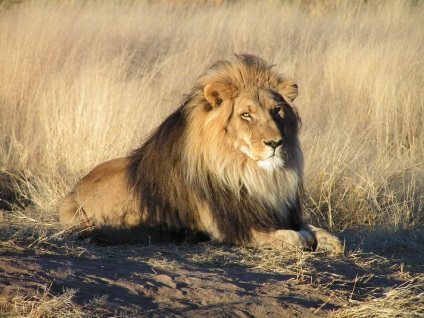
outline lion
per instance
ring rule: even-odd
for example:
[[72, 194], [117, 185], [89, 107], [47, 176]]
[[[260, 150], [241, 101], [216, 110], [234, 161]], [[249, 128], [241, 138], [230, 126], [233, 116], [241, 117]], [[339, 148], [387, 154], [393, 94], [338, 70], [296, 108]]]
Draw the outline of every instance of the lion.
[[158, 243], [208, 239], [237, 246], [277, 248], [283, 250], [301, 249], [312, 250], [322, 249], [338, 253], [343, 251], [340, 241], [325, 230], [306, 224], [303, 219], [300, 198], [302, 192], [303, 158], [299, 139], [300, 119], [297, 109], [293, 103], [298, 94], [298, 86], [294, 81], [279, 74], [261, 58], [251, 55], [236, 55], [233, 61], [219, 61], [213, 65], [198, 79], [191, 92], [180, 106], [156, 128], [140, 147], [132, 151], [128, 156], [103, 163], [86, 175], [64, 199], [59, 208], [59, 220], [65, 227], [91, 235], [108, 243]]

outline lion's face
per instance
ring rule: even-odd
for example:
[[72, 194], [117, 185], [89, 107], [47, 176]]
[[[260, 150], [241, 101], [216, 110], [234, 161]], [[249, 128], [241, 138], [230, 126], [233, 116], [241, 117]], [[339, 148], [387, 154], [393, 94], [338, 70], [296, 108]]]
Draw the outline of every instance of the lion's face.
[[284, 114], [282, 106], [278, 104], [273, 93], [264, 89], [260, 89], [255, 92], [243, 93], [236, 97], [233, 102], [233, 115], [227, 128], [234, 138], [234, 147], [235, 149], [255, 162], [262, 168], [268, 170], [272, 170], [284, 166], [284, 140], [282, 131], [282, 127]]
[[219, 117], [223, 118], [224, 132], [230, 147], [233, 147], [235, 156], [245, 156], [247, 161], [255, 162], [259, 167], [265, 170], [270, 171], [284, 167], [288, 159], [287, 146], [293, 143], [293, 136], [297, 131], [297, 118], [293, 109], [279, 93], [266, 88], [257, 88], [235, 93], [230, 89], [226, 90], [220, 85], [213, 84], [212, 87], [205, 87], [205, 96], [213, 108], [211, 112], [219, 113]]

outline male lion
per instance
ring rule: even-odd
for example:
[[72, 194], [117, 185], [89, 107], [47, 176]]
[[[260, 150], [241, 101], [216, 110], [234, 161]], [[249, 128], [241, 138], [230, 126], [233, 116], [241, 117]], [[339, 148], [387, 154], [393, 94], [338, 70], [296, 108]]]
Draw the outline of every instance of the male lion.
[[324, 249], [341, 253], [342, 246], [337, 238], [325, 231], [303, 223], [299, 197], [302, 186], [303, 159], [298, 137], [300, 119], [293, 102], [299, 92], [296, 84], [278, 74], [260, 58], [249, 55], [238, 55], [234, 62], [220, 61], [213, 65], [199, 79], [184, 103], [155, 130], [140, 148], [133, 151], [128, 157], [112, 160], [99, 165], [81, 180], [61, 204], [59, 213], [61, 223], [74, 229], [83, 230], [109, 243], [136, 242], [158, 242], [175, 241], [181, 233], [184, 239], [205, 235], [210, 239], [235, 245], [275, 247], [282, 249]]

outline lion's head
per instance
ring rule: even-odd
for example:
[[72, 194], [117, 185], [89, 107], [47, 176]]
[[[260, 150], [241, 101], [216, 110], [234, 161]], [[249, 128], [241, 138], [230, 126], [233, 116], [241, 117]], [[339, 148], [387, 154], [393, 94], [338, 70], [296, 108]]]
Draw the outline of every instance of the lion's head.
[[262, 199], [278, 204], [289, 196], [295, 196], [302, 176], [302, 155], [298, 138], [300, 119], [292, 102], [297, 96], [297, 85], [291, 80], [286, 79], [275, 72], [260, 58], [248, 55], [240, 55], [235, 62], [221, 61], [211, 67], [199, 80], [191, 96], [191, 100], [184, 106], [188, 116], [187, 149], [186, 153], [190, 168], [188, 172], [191, 178], [198, 178], [206, 173], [212, 173], [236, 192], [244, 187], [250, 192]]
[[293, 111], [286, 101], [275, 91], [266, 87], [247, 88], [243, 87], [236, 89], [228, 89], [220, 83], [213, 82], [206, 85], [204, 89], [205, 98], [217, 114], [210, 117], [219, 116], [222, 121], [217, 123], [218, 129], [224, 127], [223, 131], [228, 142], [231, 142], [230, 148], [246, 156], [246, 161], [251, 160], [260, 167], [271, 172], [275, 169], [283, 168], [287, 161], [286, 144], [294, 136], [288, 136], [288, 133], [293, 133], [293, 129], [297, 130], [295, 117], [294, 119], [292, 115]]

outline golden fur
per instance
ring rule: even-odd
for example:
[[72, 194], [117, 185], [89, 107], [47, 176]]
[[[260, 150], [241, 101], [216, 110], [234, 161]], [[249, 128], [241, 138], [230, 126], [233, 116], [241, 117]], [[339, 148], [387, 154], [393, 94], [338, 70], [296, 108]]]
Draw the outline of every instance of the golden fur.
[[134, 241], [139, 242], [162, 242], [204, 237], [231, 244], [253, 246], [261, 245], [282, 248], [323, 248], [338, 252], [342, 250], [340, 241], [325, 231], [303, 223], [299, 198], [302, 187], [303, 158], [298, 138], [300, 119], [293, 102], [297, 95], [297, 85], [273, 71], [261, 58], [248, 55], [238, 55], [234, 62], [224, 61], [217, 62], [200, 77], [185, 102], [156, 129], [141, 147], [133, 151], [128, 157], [112, 160], [97, 167], [81, 180], [61, 204], [59, 214], [62, 224], [87, 232], [111, 243]]

